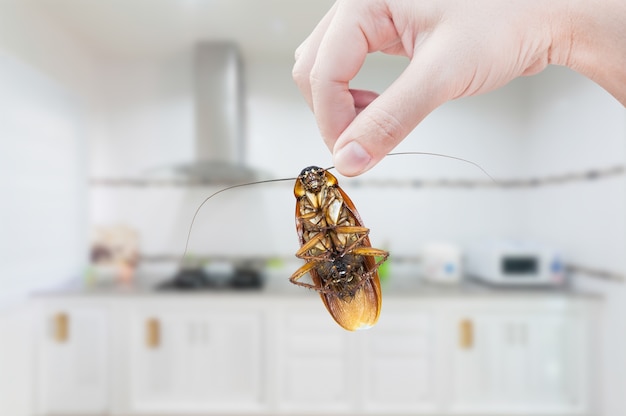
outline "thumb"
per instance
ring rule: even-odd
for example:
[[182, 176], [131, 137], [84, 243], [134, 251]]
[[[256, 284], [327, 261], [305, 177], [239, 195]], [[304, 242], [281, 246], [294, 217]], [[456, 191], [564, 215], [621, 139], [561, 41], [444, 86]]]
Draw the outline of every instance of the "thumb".
[[335, 144], [333, 151], [334, 164], [339, 173], [345, 176], [356, 176], [370, 169], [383, 159], [387, 153], [400, 143], [428, 114], [441, 104], [454, 96], [453, 89], [444, 86], [445, 70], [436, 67], [433, 60], [423, 66], [417, 59], [413, 59], [397, 80], [385, 91], [360, 112], [341, 134]]

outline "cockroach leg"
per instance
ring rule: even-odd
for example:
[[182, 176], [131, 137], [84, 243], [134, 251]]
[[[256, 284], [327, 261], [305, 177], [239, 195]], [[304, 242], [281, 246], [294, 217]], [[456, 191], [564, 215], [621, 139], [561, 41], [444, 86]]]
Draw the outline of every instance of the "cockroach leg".
[[[296, 257], [306, 260], [316, 259], [318, 260], [325, 259], [328, 257], [322, 257], [318, 255], [313, 256], [306, 253], [313, 248], [318, 244], [324, 242], [325, 238], [324, 234], [318, 233], [312, 238], [304, 244], [301, 247], [296, 253]], [[324, 253], [328, 253], [327, 249]]]
[[356, 234], [369, 234], [370, 229], [366, 227], [358, 226], [337, 226], [333, 228], [337, 233]]
[[352, 243], [342, 249], [343, 254], [350, 253], [353, 249], [362, 245], [362, 241], [369, 235], [369, 229], [365, 227], [353, 226], [339, 226], [334, 228], [336, 232], [333, 234], [337, 239], [339, 234], [351, 234], [357, 237]]
[[384, 250], [371, 247], [362, 246], [353, 248], [350, 254], [355, 254], [364, 256], [377, 257], [383, 257], [376, 265], [381, 264], [389, 257], [389, 252]]
[[302, 277], [307, 274], [311, 270], [318, 266], [318, 261], [309, 261], [303, 265], [292, 274], [289, 279], [290, 282], [296, 285], [319, 291], [319, 288], [315, 285], [298, 281]]

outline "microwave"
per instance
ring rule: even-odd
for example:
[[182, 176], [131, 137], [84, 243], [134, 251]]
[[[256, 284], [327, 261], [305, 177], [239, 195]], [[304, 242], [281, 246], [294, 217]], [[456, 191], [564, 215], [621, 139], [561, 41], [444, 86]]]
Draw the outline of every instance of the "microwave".
[[500, 240], [482, 243], [469, 248], [466, 253], [466, 272], [469, 277], [490, 284], [504, 286], [541, 286], [556, 287], [565, 285], [566, 281], [564, 266], [561, 256], [557, 250], [537, 243], [511, 240]]

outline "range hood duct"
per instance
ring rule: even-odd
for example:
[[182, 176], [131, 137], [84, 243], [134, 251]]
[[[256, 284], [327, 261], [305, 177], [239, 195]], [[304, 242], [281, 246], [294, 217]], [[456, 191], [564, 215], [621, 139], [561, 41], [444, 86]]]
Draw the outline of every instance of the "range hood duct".
[[195, 117], [196, 138], [195, 161], [178, 167], [177, 171], [191, 180], [209, 184], [229, 184], [242, 183], [255, 180], [258, 176], [255, 171], [245, 165], [245, 128], [245, 89], [243, 75], [243, 65], [239, 50], [234, 42], [204, 42], [196, 45], [194, 61]]

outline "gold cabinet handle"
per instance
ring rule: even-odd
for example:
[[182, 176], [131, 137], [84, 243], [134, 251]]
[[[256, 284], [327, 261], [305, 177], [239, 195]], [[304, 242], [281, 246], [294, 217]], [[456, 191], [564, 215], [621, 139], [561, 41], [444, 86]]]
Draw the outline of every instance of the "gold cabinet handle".
[[148, 348], [154, 349], [159, 347], [160, 343], [160, 321], [156, 318], [151, 318], [146, 321], [146, 344]]
[[459, 324], [459, 344], [462, 349], [471, 349], [474, 343], [473, 324], [470, 319], [462, 319]]
[[69, 339], [69, 317], [67, 313], [59, 312], [54, 317], [54, 332], [53, 336], [57, 343], [66, 343]]

